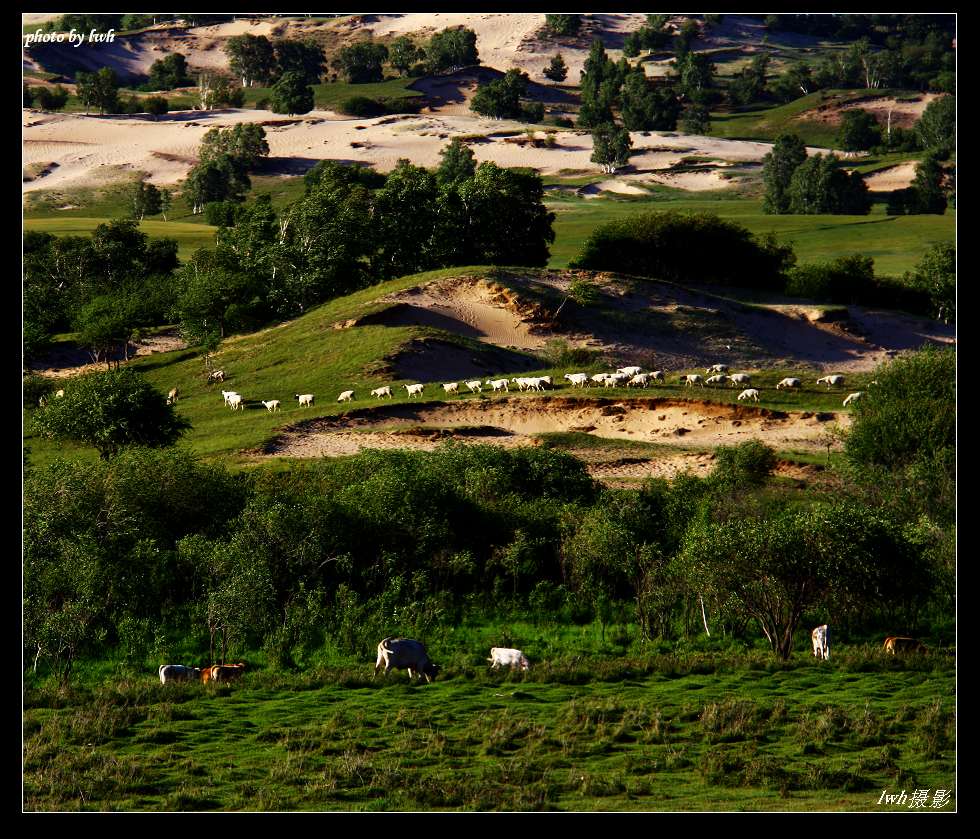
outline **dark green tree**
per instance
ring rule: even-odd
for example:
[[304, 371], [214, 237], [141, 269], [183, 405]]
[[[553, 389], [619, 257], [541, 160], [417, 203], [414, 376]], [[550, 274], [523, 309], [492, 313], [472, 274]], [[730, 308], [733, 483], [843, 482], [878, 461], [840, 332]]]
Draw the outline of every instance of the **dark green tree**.
[[590, 48], [590, 52], [584, 64], [580, 82], [581, 94], [581, 106], [579, 111], [577, 125], [584, 128], [591, 128], [613, 122], [612, 106], [622, 82], [618, 77], [616, 65], [607, 57], [603, 43], [598, 39], [594, 39]]
[[453, 137], [447, 146], [440, 151], [441, 162], [436, 171], [436, 178], [441, 186], [450, 186], [472, 177], [476, 169], [476, 160], [472, 149], [457, 137]]
[[947, 207], [947, 198], [943, 189], [944, 175], [942, 167], [933, 155], [928, 154], [916, 164], [914, 181], [908, 191], [908, 203], [906, 211], [911, 214], [944, 214]]
[[202, 137], [198, 150], [198, 157], [201, 164], [213, 161], [223, 156], [235, 157], [248, 171], [254, 169], [261, 159], [269, 155], [269, 149], [264, 128], [260, 125], [253, 123], [241, 123], [232, 127], [211, 129]]
[[932, 302], [935, 317], [947, 324], [956, 317], [956, 248], [951, 241], [933, 245], [913, 270], [905, 275], [905, 282], [928, 293]]
[[100, 114], [111, 113], [115, 112], [118, 104], [118, 83], [114, 71], [106, 66], [94, 73], [79, 71], [76, 75], [76, 93], [80, 100], [86, 108], [97, 107]]
[[569, 14], [545, 14], [546, 26], [553, 34], [560, 35], [571, 35], [578, 31], [581, 25], [581, 16]]
[[455, 72], [465, 67], [480, 64], [476, 42], [477, 38], [475, 31], [462, 27], [447, 29], [432, 36], [425, 50], [429, 73]]
[[172, 446], [184, 431], [190, 428], [190, 423], [167, 404], [165, 395], [153, 387], [139, 374], [129, 367], [116, 370], [84, 375], [74, 379], [61, 399], [52, 400], [35, 414], [34, 427], [41, 436], [56, 439], [68, 439], [94, 446], [104, 461], [125, 446], [136, 445], [152, 447]]
[[23, 107], [27, 109], [31, 107], [36, 97], [36, 89], [28, 86], [25, 81], [23, 84]]
[[169, 109], [169, 102], [165, 97], [159, 96], [152, 96], [146, 98], [143, 103], [147, 113], [151, 114], [155, 118], [161, 115], [168, 113]]
[[131, 217], [140, 221], [147, 215], [155, 215], [161, 212], [161, 198], [159, 189], [154, 185], [143, 180], [136, 180], [129, 190], [129, 198], [131, 206]]
[[401, 36], [393, 41], [388, 49], [388, 59], [391, 66], [403, 76], [408, 76], [410, 71], [416, 64], [424, 59], [425, 55], [424, 51], [408, 36]]
[[68, 91], [60, 85], [52, 87], [38, 87], [34, 89], [36, 96], [38, 107], [43, 111], [58, 111], [62, 109], [67, 102], [68, 96]]
[[678, 114], [682, 108], [671, 87], [655, 87], [642, 71], [629, 73], [623, 86], [621, 95], [622, 103], [621, 114], [624, 127], [629, 131], [676, 131]]
[[146, 89], [157, 90], [170, 90], [174, 88], [192, 85], [192, 81], [188, 76], [186, 57], [177, 52], [168, 54], [164, 59], [156, 60], [151, 67]]
[[212, 201], [234, 200], [243, 201], [250, 188], [251, 183], [244, 165], [239, 158], [224, 154], [220, 154], [208, 160], [200, 163], [191, 170], [184, 184], [183, 192], [194, 215], [203, 213], [204, 205]]
[[314, 95], [312, 89], [300, 73], [287, 72], [272, 86], [271, 108], [274, 113], [283, 113], [291, 115], [309, 113], [314, 107]]
[[619, 168], [627, 164], [631, 153], [632, 141], [627, 130], [610, 123], [598, 126], [592, 130], [593, 150], [590, 160], [600, 165], [602, 171], [612, 174]]
[[956, 115], [956, 101], [954, 96], [942, 96], [932, 102], [928, 105], [915, 125], [915, 129], [923, 148], [935, 154], [938, 158], [943, 159], [950, 156], [955, 149]]
[[861, 109], [850, 109], [843, 112], [838, 137], [838, 143], [843, 150], [850, 151], [867, 150], [880, 144], [882, 140], [881, 128], [877, 121], [872, 114]]
[[864, 215], [870, 211], [871, 202], [862, 176], [856, 172], [850, 174], [838, 165], [838, 159], [833, 154], [825, 155], [818, 154], [808, 158], [794, 170], [787, 191], [789, 198], [789, 212], [793, 214], [835, 214]]
[[371, 258], [372, 272], [375, 276], [385, 279], [416, 273], [436, 267], [441, 264], [443, 245], [437, 206], [439, 190], [436, 174], [423, 168], [411, 165], [407, 160], [401, 160], [387, 178], [384, 187], [375, 194], [373, 204], [374, 229], [378, 248]]
[[697, 104], [691, 104], [684, 111], [681, 120], [681, 127], [684, 132], [690, 134], [707, 135], [710, 130], [711, 123], [708, 108], [703, 105]]
[[544, 76], [550, 80], [559, 83], [565, 80], [567, 76], [567, 66], [560, 52], [553, 56], [548, 66], [543, 72]]
[[308, 85], [313, 85], [319, 84], [326, 65], [326, 61], [322, 47], [312, 40], [305, 41], [285, 39], [275, 42], [274, 46], [277, 76], [281, 77], [284, 73], [292, 72], [300, 74]]
[[763, 204], [763, 212], [769, 214], [784, 214], [790, 212], [790, 197], [788, 192], [791, 179], [794, 172], [807, 158], [806, 148], [801, 138], [793, 134], [782, 134], [776, 141], [771, 151], [763, 157], [763, 180], [766, 188]]
[[388, 49], [382, 44], [369, 41], [362, 41], [340, 49], [335, 63], [349, 83], [366, 83], [379, 82], [383, 80], [383, 65], [389, 56]]
[[255, 81], [265, 85], [271, 82], [276, 72], [277, 65], [274, 45], [264, 36], [255, 36], [248, 34], [228, 38], [223, 48], [229, 59], [229, 65], [232, 73], [241, 79], [242, 87], [251, 87]]
[[697, 22], [689, 18], [681, 27], [674, 38], [675, 57], [679, 65], [686, 57], [692, 53], [694, 43], [701, 38], [701, 31]]

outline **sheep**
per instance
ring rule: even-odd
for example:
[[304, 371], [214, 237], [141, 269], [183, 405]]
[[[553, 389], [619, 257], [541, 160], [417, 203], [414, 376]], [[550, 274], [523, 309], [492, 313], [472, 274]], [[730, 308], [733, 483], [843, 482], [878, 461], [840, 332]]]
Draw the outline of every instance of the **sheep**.
[[664, 371], [658, 370], [649, 373], [651, 380], [665, 381], [665, 376]]
[[751, 380], [751, 376], [749, 374], [739, 373], [729, 375], [729, 379], [733, 388], [738, 384], [749, 384]]
[[506, 379], [500, 379], [496, 380], [487, 380], [486, 384], [491, 386], [493, 391], [495, 392], [502, 389], [509, 393], [508, 380]]
[[458, 393], [458, 382], [456, 382], [443, 384], [442, 386], [446, 394], [454, 393]]
[[729, 365], [718, 363], [720, 364], [715, 364], [706, 369], [706, 373], [727, 373], [729, 369]]
[[268, 412], [281, 411], [281, 405], [279, 400], [272, 400], [268, 401], [261, 401], [261, 404], [266, 407]]
[[518, 386], [519, 391], [523, 391], [525, 389], [527, 380], [522, 377], [520, 378], [512, 378], [510, 381], [514, 383]]
[[625, 374], [632, 377], [637, 375], [641, 373], [642, 368], [638, 366], [628, 366], [630, 367], [617, 368], [616, 372], [618, 373]]
[[314, 394], [294, 394], [294, 398], [298, 401], [300, 407], [309, 406], [313, 406], [314, 402]]
[[177, 387], [173, 387], [168, 393], [166, 402], [169, 406], [179, 400], [179, 391]]
[[409, 398], [415, 395], [421, 397], [424, 387], [424, 383], [418, 383], [410, 385], [403, 385], [407, 389]]
[[225, 404], [227, 405], [229, 401], [229, 397], [237, 395], [237, 392], [233, 391], [225, 391], [221, 391]]
[[338, 398], [337, 402], [345, 401], [349, 402], [352, 401], [354, 394], [354, 390], [348, 390], [341, 393]]
[[224, 382], [225, 378], [225, 372], [222, 370], [217, 370], [209, 373], [208, 376], [208, 382]]
[[702, 388], [704, 387], [704, 382], [699, 374], [688, 374], [682, 376], [680, 380], [686, 386], [692, 386], [699, 383]]
[[759, 390], [752, 388], [754, 389], [745, 389], [738, 395], [737, 399], [740, 400], [747, 399], [751, 399], [757, 402], [759, 401]]
[[63, 398], [66, 392], [62, 389], [60, 389], [55, 392], [55, 397], [58, 398]]
[[632, 376], [627, 382], [627, 386], [637, 386], [646, 387], [649, 381], [649, 374], [641, 374], [643, 373]]
[[797, 388], [802, 388], [802, 384], [800, 379], [791, 377], [788, 377], [781, 380], [776, 386], [777, 390], [784, 388], [792, 389]]
[[833, 386], [842, 385], [844, 382], [844, 376], [840, 375], [829, 375], [816, 380], [817, 385], [823, 383], [827, 384], [828, 390]]
[[371, 395], [378, 398], [381, 398], [385, 396], [392, 398], [392, 394], [390, 386], [384, 386], [371, 391]]
[[525, 382], [528, 389], [532, 388], [539, 391], [545, 389], [544, 385], [551, 382], [548, 381], [551, 377], [534, 377], [525, 379]]
[[862, 398], [865, 392], [855, 392], [848, 395], [843, 401], [843, 407], [845, 407], [852, 402], [854, 402]]
[[705, 380], [707, 384], [722, 384], [730, 378], [723, 374], [717, 374], [712, 376]]
[[550, 388], [553, 387], [553, 383], [552, 376], [548, 375], [550, 376], [545, 376], [539, 377], [539, 381], [545, 384]]
[[597, 384], [604, 384], [606, 377], [610, 374], [606, 373], [599, 373], [591, 376], [589, 380]]
[[231, 393], [227, 400], [227, 405], [233, 410], [243, 409], [243, 399], [241, 395], [237, 393]]
[[464, 382], [472, 393], [475, 392], [482, 392], [482, 381], [478, 380]]
[[564, 378], [569, 380], [573, 386], [584, 386], [586, 382], [589, 378], [588, 374], [582, 373], [575, 373], [571, 374], [565, 374]]

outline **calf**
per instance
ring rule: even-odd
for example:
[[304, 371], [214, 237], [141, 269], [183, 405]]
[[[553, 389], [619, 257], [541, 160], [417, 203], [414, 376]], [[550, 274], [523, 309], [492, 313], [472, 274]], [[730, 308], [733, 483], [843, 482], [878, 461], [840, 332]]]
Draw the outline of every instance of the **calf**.
[[424, 644], [417, 640], [389, 637], [380, 642], [377, 649], [377, 657], [375, 669], [375, 678], [383, 663], [386, 675], [393, 669], [407, 669], [410, 680], [418, 674], [423, 674], [429, 684], [436, 677], [439, 668], [430, 661]]
[[927, 649], [925, 645], [917, 639], [901, 636], [891, 636], [886, 638], [883, 645], [883, 649], [887, 652], [893, 655], [906, 652], [917, 653], [925, 653]]
[[166, 664], [159, 667], [158, 672], [161, 684], [165, 685], [170, 682], [181, 681], [188, 681], [200, 678], [201, 673], [200, 669], [177, 664]]
[[813, 629], [811, 634], [814, 656], [823, 660], [829, 659], [829, 650], [828, 629], [828, 625], [822, 625]]
[[491, 669], [497, 669], [503, 666], [512, 667], [519, 667], [523, 670], [528, 670], [530, 665], [528, 660], [521, 650], [510, 648], [503, 648], [493, 647], [490, 651], [490, 655]]
[[210, 679], [215, 682], [229, 681], [241, 678], [244, 672], [245, 666], [244, 662], [230, 665], [214, 665], [210, 668], [211, 672]]

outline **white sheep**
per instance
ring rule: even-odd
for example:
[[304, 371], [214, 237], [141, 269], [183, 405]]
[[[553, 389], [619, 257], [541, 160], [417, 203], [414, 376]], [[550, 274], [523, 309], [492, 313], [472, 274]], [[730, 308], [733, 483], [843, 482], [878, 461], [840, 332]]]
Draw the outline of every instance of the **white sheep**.
[[584, 386], [590, 377], [585, 373], [574, 373], [572, 374], [565, 374], [564, 378], [570, 381], [573, 386]]
[[525, 390], [527, 383], [527, 379], [523, 377], [518, 378], [512, 378], [510, 381], [518, 386], [519, 391]]
[[236, 395], [239, 395], [234, 391], [225, 391], [221, 391], [225, 404], [227, 405], [229, 401], [229, 397]]
[[706, 369], [706, 373], [725, 373], [729, 370], [729, 366], [725, 364], [719, 363], [720, 364], [715, 364]]
[[294, 394], [294, 398], [299, 402], [299, 407], [310, 406], [314, 404], [314, 394]]
[[776, 386], [777, 390], [784, 388], [793, 389], [802, 389], [802, 383], [800, 379], [791, 377], [788, 377], [781, 380]]
[[553, 380], [551, 375], [539, 377], [539, 381], [545, 384], [550, 388], [553, 387]]
[[338, 398], [337, 402], [345, 401], [349, 402], [353, 400], [354, 394], [354, 390], [348, 390], [341, 393]]
[[738, 400], [751, 399], [758, 402], [759, 400], [760, 391], [756, 389], [752, 388], [743, 390], [737, 397]]
[[454, 393], [458, 393], [458, 382], [456, 382], [443, 384], [442, 386], [446, 394]]
[[704, 385], [704, 382], [699, 374], [688, 374], [682, 376], [680, 380], [686, 386], [692, 386], [698, 383], [703, 389]]
[[493, 391], [495, 392], [502, 389], [509, 393], [508, 380], [506, 379], [500, 379], [496, 380], [487, 380], [486, 384], [491, 386]]
[[616, 372], [618, 373], [608, 374], [604, 382], [604, 387], [616, 387], [626, 382], [631, 377], [627, 374]]
[[407, 388], [409, 399], [413, 396], [417, 396], [421, 397], [424, 387], [424, 383], [417, 383], [410, 385], [403, 385]]
[[469, 388], [470, 392], [482, 392], [482, 381], [478, 380], [474, 380], [465, 382], [466, 386]]
[[225, 372], [222, 370], [216, 370], [208, 373], [208, 382], [224, 382], [225, 378]]
[[237, 393], [233, 393], [228, 396], [227, 405], [233, 410], [238, 410], [243, 409], [243, 399], [241, 395]]
[[651, 380], [665, 381], [665, 376], [664, 371], [658, 370], [649, 373]]
[[639, 373], [631, 377], [627, 383], [627, 386], [635, 386], [646, 387], [649, 382], [649, 374]]
[[168, 393], [166, 403], [169, 405], [174, 404], [179, 398], [179, 391], [177, 387], [173, 387]]
[[379, 398], [386, 396], [389, 398], [392, 398], [392, 394], [390, 386], [385, 386], [375, 389], [370, 392], [372, 396]]
[[55, 397], [58, 398], [63, 398], [66, 392], [62, 389], [60, 389], [55, 392]]
[[625, 374], [631, 377], [637, 375], [641, 372], [642, 368], [638, 366], [628, 366], [630, 367], [617, 368], [616, 372], [618, 373]]
[[729, 379], [731, 382], [731, 386], [734, 387], [738, 384], [749, 384], [751, 381], [751, 377], [749, 374], [741, 373], [737, 373], [729, 375]]
[[829, 375], [816, 380], [816, 383], [819, 384], [823, 383], [827, 384], [828, 390], [833, 386], [843, 385], [844, 381], [844, 376], [840, 375]]
[[855, 392], [850, 394], [844, 399], [842, 404], [845, 407], [852, 402], [854, 402], [862, 398], [865, 392]]
[[279, 400], [272, 400], [268, 401], [262, 401], [261, 403], [266, 407], [268, 412], [281, 411], [281, 405]]
[[607, 373], [599, 373], [591, 376], [590, 381], [597, 384], [604, 384], [606, 379], [609, 374]]
[[716, 384], [722, 384], [730, 378], [726, 375], [722, 374], [717, 374], [712, 376], [705, 380], [707, 384], [715, 385]]

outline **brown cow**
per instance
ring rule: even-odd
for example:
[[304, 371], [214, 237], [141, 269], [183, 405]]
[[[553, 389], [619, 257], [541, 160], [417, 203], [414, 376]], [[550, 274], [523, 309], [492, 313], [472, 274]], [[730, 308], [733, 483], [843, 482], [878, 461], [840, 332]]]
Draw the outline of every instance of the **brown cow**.
[[891, 636], [886, 638], [883, 645], [883, 649], [890, 654], [894, 655], [900, 652], [925, 653], [927, 649], [925, 645], [917, 639], [901, 636]]
[[240, 678], [243, 674], [245, 667], [245, 663], [240, 663], [229, 665], [214, 665], [211, 669], [211, 679], [216, 682], [229, 681]]

